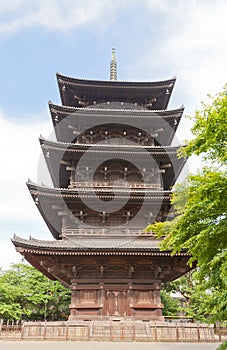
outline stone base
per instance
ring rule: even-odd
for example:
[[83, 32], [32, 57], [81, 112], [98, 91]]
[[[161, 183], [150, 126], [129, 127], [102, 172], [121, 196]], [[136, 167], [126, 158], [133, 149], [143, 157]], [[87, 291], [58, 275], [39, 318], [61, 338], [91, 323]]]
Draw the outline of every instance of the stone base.
[[100, 320], [85, 320], [54, 322], [26, 322], [23, 324], [21, 337], [25, 340], [58, 340], [83, 341], [121, 341], [119, 342], [130, 341], [157, 342], [157, 341], [174, 342], [196, 342], [200, 341], [205, 342], [217, 341], [218, 340], [215, 336], [213, 327], [207, 325], [191, 323], [161, 322], [147, 321], [124, 319], [104, 319]]
[[109, 316], [81, 315], [80, 316], [76, 315], [75, 316], [71, 315], [70, 315], [68, 319], [69, 322], [73, 322], [77, 323], [78, 321], [93, 322], [93, 321], [98, 322], [100, 321], [105, 322], [133, 322], [137, 321], [144, 322], [165, 322], [165, 320], [164, 316], [136, 316], [128, 316], [123, 317], [117, 316]]

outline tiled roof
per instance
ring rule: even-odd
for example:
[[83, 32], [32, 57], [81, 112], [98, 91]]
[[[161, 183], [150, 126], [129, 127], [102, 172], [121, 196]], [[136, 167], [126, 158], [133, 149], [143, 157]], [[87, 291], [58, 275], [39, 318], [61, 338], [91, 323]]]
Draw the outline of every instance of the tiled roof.
[[136, 237], [115, 237], [108, 236], [102, 237], [98, 236], [98, 237], [73, 236], [72, 238], [65, 238], [61, 240], [40, 240], [32, 238], [28, 239], [21, 238], [15, 235], [12, 240], [15, 246], [21, 246], [29, 248], [39, 249], [64, 251], [67, 250], [94, 250], [98, 249], [103, 250], [116, 250], [159, 250], [159, 246], [160, 240], [153, 237], [144, 236], [142, 237], [134, 236]]
[[64, 81], [64, 83], [65, 83], [82, 86], [95, 86], [93, 85], [102, 86], [104, 85], [113, 88], [114, 86], [117, 87], [124, 87], [126, 86], [136, 88], [146, 88], [148, 87], [153, 88], [165, 86], [163, 87], [169, 87], [170, 84], [174, 84], [176, 80], [176, 79], [175, 75], [173, 78], [165, 80], [159, 81], [146, 82], [134, 81], [135, 82], [129, 81], [119, 81], [119, 80], [112, 82], [114, 81], [106, 80], [94, 80], [78, 78], [73, 77], [64, 75], [57, 72], [56, 76], [58, 80]]
[[49, 108], [52, 113], [56, 112], [57, 113], [66, 115], [76, 113], [73, 115], [77, 116], [96, 115], [97, 112], [99, 112], [99, 116], [107, 117], [113, 115], [122, 118], [122, 111], [124, 111], [124, 115], [123, 118], [129, 117], [140, 118], [146, 117], [147, 118], [160, 118], [160, 117], [168, 119], [169, 118], [177, 118], [182, 116], [184, 109], [184, 105], [179, 108], [170, 110], [163, 109], [165, 110], [150, 110], [145, 108], [141, 106], [136, 106], [130, 103], [126, 103], [126, 102], [122, 104], [118, 102], [114, 102], [94, 104], [84, 108], [80, 107], [69, 106], [61, 105], [57, 105], [49, 101]]
[[[18, 251], [40, 254], [57, 255], [55, 254], [64, 255], [70, 255], [83, 253], [92, 254], [92, 253], [97, 254], [126, 254], [132, 255], [140, 254], [164, 256], [171, 256], [171, 251], [160, 251], [159, 246], [160, 240], [153, 237], [144, 236], [136, 237], [107, 237], [103, 238], [97, 237], [74, 237], [71, 239], [56, 240], [50, 241], [39, 240], [32, 238], [28, 240], [14, 235], [12, 241]], [[180, 256], [187, 256], [188, 254], [185, 250], [175, 255]]]
[[175, 78], [164, 81], [148, 82], [134, 82], [112, 81], [102, 81], [78, 79], [65, 76], [57, 73], [57, 79], [62, 102], [63, 105], [81, 107], [81, 106], [85, 107], [92, 104], [95, 100], [98, 103], [105, 103], [106, 101], [115, 102], [121, 101], [129, 103], [135, 103], [153, 109], [166, 109], [176, 80]]
[[143, 153], [147, 154], [148, 150], [152, 154], [158, 154], [162, 155], [169, 154], [176, 154], [179, 149], [179, 146], [142, 146], [138, 144], [114, 144], [110, 142], [108, 143], [89, 144], [87, 143], [77, 143], [57, 142], [53, 141], [40, 137], [40, 143], [43, 147], [47, 147], [55, 150], [66, 151], [70, 152], [75, 151], [75, 152], [84, 151], [88, 149], [92, 152], [96, 152], [94, 151], [101, 152], [107, 150], [110, 152], [118, 151], [127, 152], [139, 153], [139, 154]]
[[145, 107], [136, 105], [136, 104], [120, 102], [104, 102], [106, 103], [101, 103], [90, 105], [89, 107], [85, 107], [85, 109], [89, 108], [90, 109], [102, 109], [106, 110], [107, 109], [128, 110], [139, 111], [137, 110], [147, 111], [147, 109]]
[[[148, 188], [135, 189], [131, 189], [126, 187], [127, 188], [100, 188], [99, 193], [107, 194], [107, 197], [114, 195], [114, 196], [118, 195], [118, 198], [125, 198], [124, 195], [128, 195], [128, 193], [134, 194], [134, 197], [132, 194], [131, 198], [136, 199], [144, 199], [144, 194], [148, 198], [155, 199], [159, 199], [163, 200], [166, 199], [168, 200], [170, 195], [172, 192], [168, 190], [156, 190]], [[44, 195], [52, 195], [66, 198], [70, 198], [77, 197], [79, 193], [83, 194], [83, 193], [89, 197], [93, 197], [93, 192], [91, 192], [91, 187], [79, 187], [75, 189], [63, 188], [55, 188], [47, 187], [43, 185], [38, 185], [33, 182], [28, 178], [27, 185], [30, 191], [36, 191], [39, 195], [43, 194]], [[97, 191], [98, 193], [98, 188]]]

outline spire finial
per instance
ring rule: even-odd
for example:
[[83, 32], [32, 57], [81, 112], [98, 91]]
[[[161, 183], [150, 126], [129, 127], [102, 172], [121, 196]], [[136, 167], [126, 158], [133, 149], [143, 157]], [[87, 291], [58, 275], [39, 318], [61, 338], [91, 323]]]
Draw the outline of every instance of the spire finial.
[[117, 79], [117, 64], [115, 54], [115, 48], [112, 48], [112, 57], [110, 65], [110, 80], [112, 81], [116, 81]]

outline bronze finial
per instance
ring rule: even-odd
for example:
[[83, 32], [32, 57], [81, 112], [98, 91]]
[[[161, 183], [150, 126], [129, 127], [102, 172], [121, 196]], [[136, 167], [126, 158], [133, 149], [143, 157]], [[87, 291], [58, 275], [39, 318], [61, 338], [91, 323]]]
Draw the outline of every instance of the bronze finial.
[[112, 81], [116, 81], [117, 79], [117, 64], [115, 54], [115, 48], [112, 48], [112, 57], [110, 65], [110, 80]]

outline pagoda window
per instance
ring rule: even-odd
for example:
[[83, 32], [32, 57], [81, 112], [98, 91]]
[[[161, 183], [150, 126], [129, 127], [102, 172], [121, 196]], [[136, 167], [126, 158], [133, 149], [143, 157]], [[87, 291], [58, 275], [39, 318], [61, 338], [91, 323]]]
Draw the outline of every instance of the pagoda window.
[[160, 169], [167, 169], [172, 167], [172, 164], [170, 163], [165, 163], [167, 164], [162, 164], [160, 165]]
[[71, 169], [70, 176], [70, 185], [73, 184], [71, 183], [76, 181], [76, 173], [74, 168], [72, 171]]
[[162, 131], [165, 129], [162, 128], [160, 128], [153, 131], [156, 133], [164, 132]]
[[84, 223], [85, 216], [87, 216], [87, 214], [82, 211], [79, 211], [79, 216], [81, 223]]
[[85, 175], [87, 182], [89, 179], [90, 170], [89, 167], [85, 167]]
[[127, 178], [128, 173], [128, 169], [126, 166], [124, 169], [124, 180], [128, 179]]
[[106, 222], [106, 216], [107, 218], [106, 213], [104, 210], [99, 216], [101, 216], [103, 226]]
[[131, 213], [129, 210], [126, 215], [126, 223], [128, 223], [130, 219], [131, 215]]

